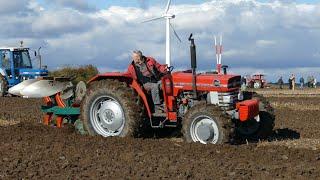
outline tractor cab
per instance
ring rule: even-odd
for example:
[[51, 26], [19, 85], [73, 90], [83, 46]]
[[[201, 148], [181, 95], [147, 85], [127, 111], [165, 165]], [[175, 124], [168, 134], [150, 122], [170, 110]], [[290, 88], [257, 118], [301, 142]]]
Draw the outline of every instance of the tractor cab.
[[21, 47], [3, 47], [5, 48], [0, 48], [0, 63], [1, 87], [2, 91], [6, 91], [9, 88], [20, 83], [21, 82], [28, 79], [34, 79], [40, 77], [49, 75], [48, 74], [48, 70], [44, 69], [33, 69], [33, 68], [29, 52], [29, 48]]

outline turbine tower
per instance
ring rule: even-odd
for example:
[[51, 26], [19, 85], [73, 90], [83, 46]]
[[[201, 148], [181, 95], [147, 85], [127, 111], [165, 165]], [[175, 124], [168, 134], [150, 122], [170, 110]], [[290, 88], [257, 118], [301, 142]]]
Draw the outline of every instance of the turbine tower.
[[217, 42], [217, 38], [218, 37], [214, 36], [215, 45], [216, 53], [216, 59], [217, 63], [216, 68], [219, 75], [221, 73], [222, 61], [221, 62], [223, 48], [222, 43], [222, 35], [220, 36], [220, 40], [221, 41]]
[[175, 15], [169, 13], [171, 2], [171, 0], [168, 0], [164, 14], [160, 17], [154, 18], [144, 21], [143, 22], [143, 23], [153, 21], [164, 18], [165, 20], [166, 18], [166, 63], [168, 66], [169, 68], [171, 65], [171, 46], [170, 31], [170, 27], [173, 31], [173, 32], [179, 41], [181, 42], [181, 40], [173, 27], [170, 20], [175, 18]]

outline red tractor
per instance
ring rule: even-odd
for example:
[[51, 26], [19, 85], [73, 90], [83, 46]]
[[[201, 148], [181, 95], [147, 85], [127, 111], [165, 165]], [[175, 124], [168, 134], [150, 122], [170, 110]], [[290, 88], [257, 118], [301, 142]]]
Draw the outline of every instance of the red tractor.
[[256, 74], [252, 75], [252, 77], [248, 77], [247, 80], [247, 85], [248, 87], [258, 89], [266, 87], [267, 83], [267, 82], [264, 77], [266, 75], [260, 74]]
[[119, 72], [101, 74], [94, 77], [89, 81], [89, 86], [81, 105], [81, 111], [80, 116], [86, 130], [92, 135], [101, 135], [105, 137], [114, 136], [125, 137], [130, 136], [134, 137], [139, 135], [144, 123], [148, 123], [152, 128], [175, 127], [182, 125], [182, 132], [184, 137], [187, 142], [199, 142], [205, 144], [219, 144], [233, 141], [237, 137], [252, 138], [256, 138], [260, 139], [268, 137], [272, 132], [274, 125], [275, 116], [273, 114], [273, 109], [267, 101], [262, 97], [255, 94], [244, 92], [240, 92], [240, 86], [241, 76], [227, 74], [225, 66], [222, 74], [214, 73], [196, 73], [196, 50], [192, 34], [189, 39], [191, 42], [191, 70], [172, 72], [172, 68], [168, 68], [171, 72], [162, 77], [162, 86], [161, 88], [165, 110], [163, 114], [155, 116], [152, 100], [149, 93], [136, 81], [127, 73], [117, 73]]

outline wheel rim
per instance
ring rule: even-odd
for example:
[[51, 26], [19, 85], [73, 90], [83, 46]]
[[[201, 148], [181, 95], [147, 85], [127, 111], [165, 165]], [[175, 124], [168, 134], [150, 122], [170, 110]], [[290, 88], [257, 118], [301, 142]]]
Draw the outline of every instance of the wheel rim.
[[255, 119], [251, 119], [251, 120], [241, 123], [238, 125], [237, 130], [240, 134], [245, 135], [251, 135], [257, 132], [260, 126], [259, 122]]
[[260, 88], [260, 83], [259, 82], [255, 82], [254, 84], [254, 88], [257, 88], [255, 89]]
[[208, 144], [208, 143], [212, 144], [216, 144], [218, 142], [220, 134], [218, 126], [215, 120], [210, 117], [205, 115], [200, 115], [202, 116], [197, 116], [192, 122], [190, 129], [192, 140], [195, 142], [199, 142], [203, 144]]
[[92, 125], [95, 132], [105, 137], [114, 136], [119, 136], [121, 133], [124, 127], [125, 123], [125, 118], [123, 109], [118, 101], [112, 97], [108, 96], [101, 96], [97, 98], [96, 98], [94, 102], [92, 104], [90, 110], [90, 120]]

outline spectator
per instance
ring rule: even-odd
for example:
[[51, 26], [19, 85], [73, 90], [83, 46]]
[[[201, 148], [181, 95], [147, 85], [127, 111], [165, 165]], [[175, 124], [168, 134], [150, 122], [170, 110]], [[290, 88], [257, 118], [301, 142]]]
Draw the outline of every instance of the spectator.
[[295, 75], [293, 74], [291, 74], [291, 77], [290, 77], [292, 85], [291, 86], [292, 90], [295, 90]]
[[314, 76], [311, 76], [310, 81], [310, 87], [313, 88], [314, 88]]
[[292, 89], [292, 81], [291, 76], [288, 81], [289, 83], [289, 89]]
[[308, 76], [307, 79], [307, 87], [309, 87], [310, 89], [311, 85], [311, 76]]
[[279, 88], [282, 89], [283, 87], [283, 82], [284, 84], [282, 77], [283, 76], [281, 76], [278, 81]]
[[313, 79], [313, 84], [314, 88], [316, 88], [317, 82], [316, 78]]
[[304, 87], [304, 78], [302, 76], [299, 81], [300, 81], [300, 89], [303, 89]]

